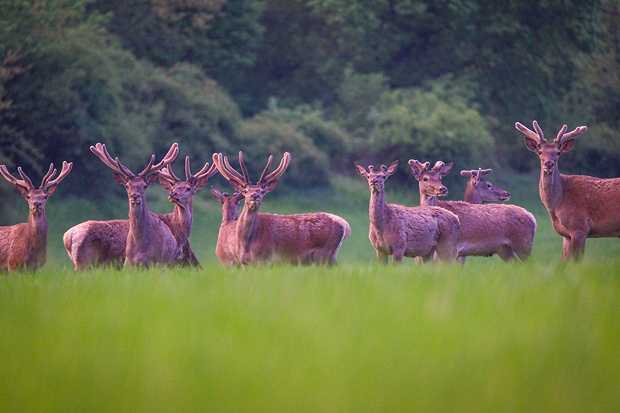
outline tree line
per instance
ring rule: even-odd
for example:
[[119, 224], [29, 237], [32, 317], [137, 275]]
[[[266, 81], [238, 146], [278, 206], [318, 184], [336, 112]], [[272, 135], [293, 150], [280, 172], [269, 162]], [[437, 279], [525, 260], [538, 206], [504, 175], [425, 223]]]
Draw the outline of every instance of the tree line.
[[587, 124], [588, 131], [561, 167], [603, 177], [620, 175], [620, 27], [620, 4], [614, 0], [584, 0], [496, 2], [481, 0], [6, 0], [0, 3], [0, 164], [42, 174], [50, 162], [74, 161], [73, 185], [65, 185], [68, 192], [96, 198], [109, 181], [98, 179], [100, 165], [93, 161], [89, 146], [101, 141], [129, 165], [142, 165], [151, 153], [161, 156], [173, 141], [179, 143], [183, 155], [190, 155], [194, 164], [205, 163], [215, 151], [233, 155], [243, 149], [249, 169], [260, 169], [268, 155], [290, 151], [293, 158], [284, 185], [325, 185], [333, 169], [352, 174], [352, 162], [390, 162], [404, 154], [425, 161], [456, 161], [462, 168], [501, 167], [523, 172], [537, 168], [513, 124], [537, 119], [546, 131]]

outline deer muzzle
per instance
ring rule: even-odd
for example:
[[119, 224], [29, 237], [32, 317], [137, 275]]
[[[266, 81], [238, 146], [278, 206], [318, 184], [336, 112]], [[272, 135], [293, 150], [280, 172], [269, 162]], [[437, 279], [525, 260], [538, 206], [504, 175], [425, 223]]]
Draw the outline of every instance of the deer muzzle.
[[136, 193], [137, 194], [131, 194], [130, 197], [130, 201], [132, 205], [136, 205], [141, 203], [141, 195]]

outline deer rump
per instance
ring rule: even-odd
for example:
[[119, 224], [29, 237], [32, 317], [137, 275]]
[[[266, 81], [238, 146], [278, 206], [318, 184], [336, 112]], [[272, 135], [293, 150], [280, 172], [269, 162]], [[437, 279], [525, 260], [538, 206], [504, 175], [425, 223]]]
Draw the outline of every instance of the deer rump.
[[[344, 240], [350, 233], [350, 229], [345, 220], [333, 214], [322, 212], [304, 214], [282, 215], [263, 213], [258, 213], [258, 220], [261, 224], [255, 226], [249, 242], [244, 243], [238, 238], [237, 247], [241, 262], [267, 262], [277, 260], [288, 262], [295, 264], [329, 263], [335, 256]], [[242, 251], [245, 244], [249, 250]]]
[[462, 201], [440, 201], [439, 206], [451, 211], [459, 217], [460, 223], [460, 231], [457, 240], [457, 248], [458, 256], [490, 256], [496, 253], [506, 260], [512, 258], [515, 253], [520, 259], [524, 259], [531, 254], [533, 240], [536, 228], [536, 222], [534, 216], [523, 208], [514, 205], [498, 204], [472, 204]]

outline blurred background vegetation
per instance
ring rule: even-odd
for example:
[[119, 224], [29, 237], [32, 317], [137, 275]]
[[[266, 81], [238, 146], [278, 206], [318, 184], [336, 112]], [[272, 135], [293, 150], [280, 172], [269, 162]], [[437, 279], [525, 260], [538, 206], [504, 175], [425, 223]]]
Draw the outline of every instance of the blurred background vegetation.
[[[67, 194], [98, 199], [107, 195], [114, 186], [109, 176], [101, 179], [102, 164], [89, 152], [89, 146], [101, 141], [131, 169], [142, 169], [152, 152], [161, 157], [172, 142], [179, 142], [182, 156], [190, 155], [195, 166], [210, 160], [213, 152], [222, 152], [235, 159], [237, 150], [244, 150], [250, 170], [261, 170], [269, 153], [278, 159], [285, 150], [294, 158], [282, 184], [300, 187], [329, 186], [333, 173], [354, 174], [352, 161], [375, 164], [401, 160], [401, 180], [408, 179], [407, 159], [455, 161], [457, 169], [497, 167], [519, 173], [538, 170], [538, 159], [524, 148], [522, 136], [513, 128], [516, 120], [528, 125], [535, 118], [552, 138], [565, 122], [571, 128], [586, 124], [589, 129], [575, 150], [563, 157], [561, 170], [607, 177], [620, 175], [620, 3], [616, 0], [532, 0], [493, 2], [485, 0], [5, 0], [0, 2], [0, 162], [14, 172], [18, 166], [38, 178], [51, 162], [73, 161], [74, 170], [60, 190]], [[11, 189], [7, 183], [0, 185], [0, 195]], [[119, 196], [125, 195], [121, 187], [114, 189]]]

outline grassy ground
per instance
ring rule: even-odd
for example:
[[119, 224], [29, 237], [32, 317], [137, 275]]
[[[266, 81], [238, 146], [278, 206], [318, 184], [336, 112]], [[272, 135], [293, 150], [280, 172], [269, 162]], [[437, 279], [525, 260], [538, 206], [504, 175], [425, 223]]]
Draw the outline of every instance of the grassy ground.
[[[296, 267], [280, 265], [245, 270], [220, 268], [213, 253], [220, 217], [219, 204], [205, 194], [197, 203], [192, 243], [203, 269], [97, 270], [75, 274], [60, 241], [61, 234], [72, 224], [93, 217], [92, 206], [82, 201], [60, 202], [52, 198], [47, 208], [51, 227], [48, 264], [35, 274], [0, 276], [0, 411], [282, 411], [611, 412], [620, 410], [620, 243], [617, 239], [589, 240], [583, 263], [560, 265], [561, 238], [551, 229], [546, 212], [537, 198], [535, 178], [526, 177], [512, 183], [513, 203], [525, 206], [536, 215], [539, 224], [532, 259], [524, 265], [503, 263], [498, 257], [469, 259], [465, 265], [416, 265], [409, 259], [397, 267], [377, 265], [368, 238], [368, 190], [364, 181], [342, 179], [334, 193], [312, 192], [265, 198], [264, 212], [330, 211], [346, 217], [352, 228], [351, 237], [344, 242], [336, 268]], [[170, 210], [162, 191], [152, 191], [151, 209]], [[415, 205], [418, 198], [403, 191], [387, 200]], [[119, 203], [122, 218], [126, 202]], [[103, 213], [95, 218], [113, 218]]]

